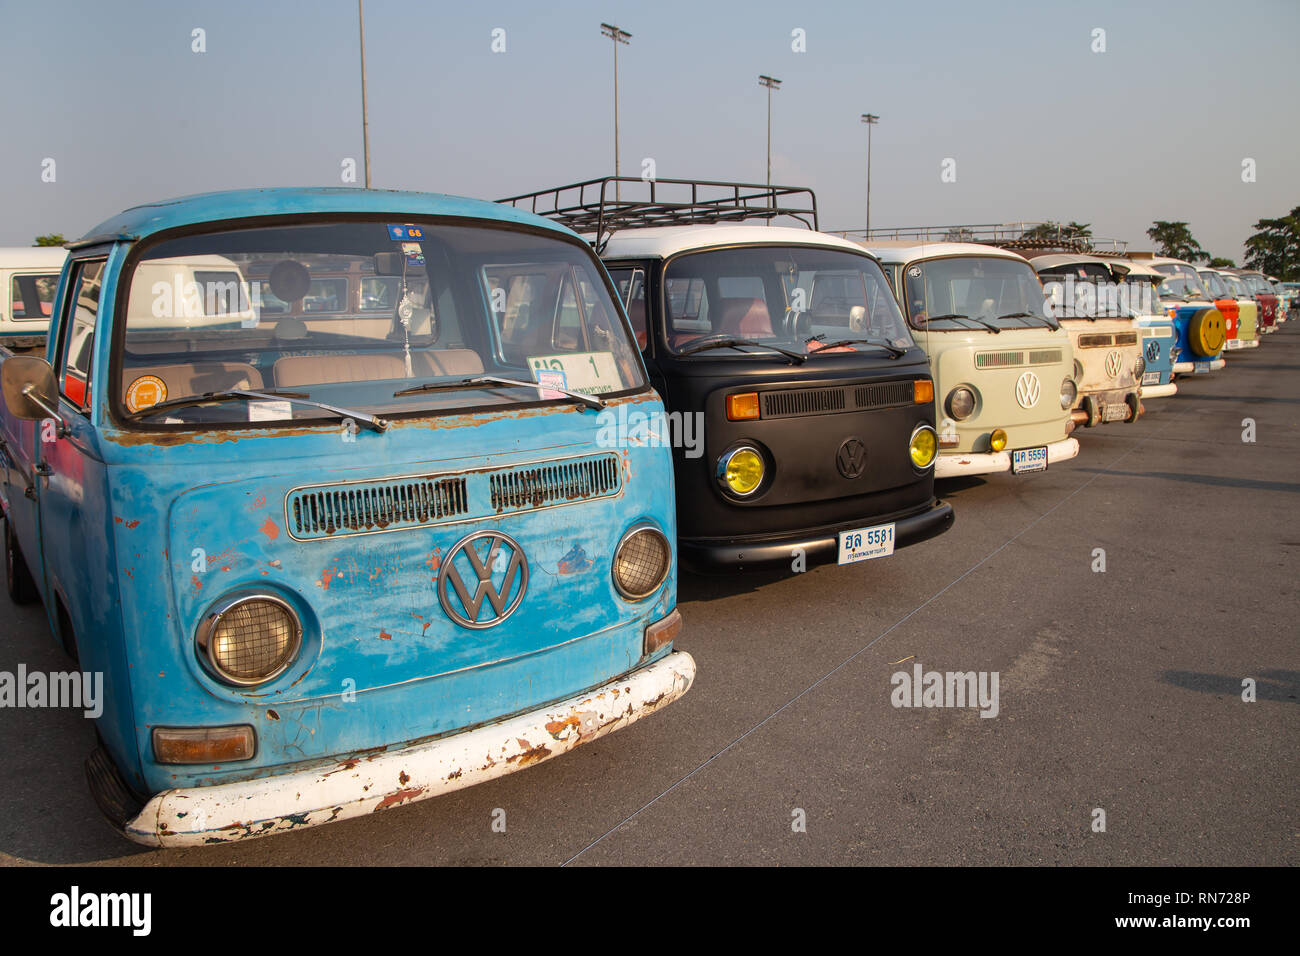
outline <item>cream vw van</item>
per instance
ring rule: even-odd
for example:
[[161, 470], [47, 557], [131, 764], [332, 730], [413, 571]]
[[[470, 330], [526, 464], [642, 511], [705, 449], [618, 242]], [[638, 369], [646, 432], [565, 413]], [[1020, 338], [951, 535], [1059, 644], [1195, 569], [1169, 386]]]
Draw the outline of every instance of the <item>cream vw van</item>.
[[936, 478], [1010, 471], [1016, 474], [1039, 471], [1079, 454], [1071, 411], [1078, 395], [1069, 336], [1049, 312], [1039, 279], [1026, 259], [1015, 253], [976, 243], [872, 240], [861, 243], [881, 260], [915, 338], [929, 356], [934, 381], [940, 452], [936, 466]]
[[36, 348], [44, 345], [49, 324], [51, 304], [54, 298], [59, 277], [67, 252], [61, 247], [16, 247], [0, 249], [0, 283], [7, 292], [0, 299], [0, 346], [16, 349]]
[[1097, 256], [1073, 253], [1029, 253], [1029, 259], [1051, 299], [1056, 318], [1069, 335], [1074, 354], [1073, 373], [1079, 393], [1072, 411], [1076, 423], [1091, 427], [1105, 423], [1137, 421], [1142, 408], [1139, 394], [1145, 369], [1138, 327], [1126, 301], [1131, 290], [1142, 291], [1140, 287], [1122, 287], [1116, 280], [1109, 261]]

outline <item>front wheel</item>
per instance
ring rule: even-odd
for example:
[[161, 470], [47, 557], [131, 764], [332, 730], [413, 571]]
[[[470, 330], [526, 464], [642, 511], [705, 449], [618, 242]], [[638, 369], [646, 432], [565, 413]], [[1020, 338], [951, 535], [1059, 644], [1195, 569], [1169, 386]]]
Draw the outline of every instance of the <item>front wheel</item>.
[[6, 591], [15, 605], [25, 605], [35, 603], [39, 598], [39, 594], [13, 532], [11, 521], [4, 519], [4, 555]]

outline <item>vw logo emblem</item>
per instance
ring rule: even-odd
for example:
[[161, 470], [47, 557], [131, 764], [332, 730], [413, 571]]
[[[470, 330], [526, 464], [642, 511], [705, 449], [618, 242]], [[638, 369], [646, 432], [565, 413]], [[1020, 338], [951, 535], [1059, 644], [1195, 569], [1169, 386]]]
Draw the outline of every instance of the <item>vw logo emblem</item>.
[[836, 458], [837, 467], [841, 475], [847, 479], [854, 479], [860, 476], [864, 471], [866, 459], [866, 448], [864, 443], [856, 437], [852, 437], [845, 440], [839, 447]]
[[1108, 377], [1113, 378], [1118, 377], [1121, 368], [1122, 356], [1118, 350], [1112, 350], [1106, 355], [1105, 366], [1106, 372]]
[[[508, 535], [495, 531], [475, 532], [457, 542], [443, 559], [437, 585], [438, 597], [446, 614], [461, 626], [472, 629], [484, 629], [495, 625], [506, 619], [519, 606], [527, 589], [529, 570], [522, 548]], [[467, 579], [473, 584], [473, 592], [465, 583]], [[448, 582], [454, 592], [449, 594]], [[489, 607], [484, 609], [485, 597]]]
[[1018, 403], [1022, 408], [1031, 409], [1037, 404], [1041, 393], [1041, 383], [1036, 374], [1030, 371], [1026, 371], [1018, 379], [1015, 388], [1015, 392]]
[[1152, 363], [1158, 360], [1160, 355], [1160, 345], [1158, 340], [1152, 339], [1145, 345], [1145, 356], [1148, 363]]

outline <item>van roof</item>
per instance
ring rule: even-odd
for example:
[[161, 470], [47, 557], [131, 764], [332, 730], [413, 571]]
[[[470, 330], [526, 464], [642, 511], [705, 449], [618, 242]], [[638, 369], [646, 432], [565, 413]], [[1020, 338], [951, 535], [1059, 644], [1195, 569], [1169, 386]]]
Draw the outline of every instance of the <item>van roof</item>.
[[49, 268], [59, 272], [68, 252], [62, 247], [0, 247], [0, 268], [9, 269]]
[[430, 193], [345, 187], [247, 189], [206, 193], [149, 203], [128, 209], [91, 229], [82, 239], [68, 245], [73, 248], [106, 241], [139, 239], [169, 229], [226, 220], [270, 216], [279, 214], [348, 213], [386, 214], [401, 222], [409, 217], [440, 216], [510, 222], [573, 236], [575, 232], [537, 215], [489, 201]]
[[914, 240], [877, 240], [873, 239], [860, 244], [883, 261], [893, 263], [907, 263], [912, 261], [964, 255], [992, 257], [1026, 261], [1024, 257], [1017, 253], [990, 245], [979, 243], [953, 242], [918, 242]]
[[803, 228], [751, 225], [704, 225], [651, 227], [615, 231], [608, 239], [601, 253], [604, 259], [638, 258], [666, 258], [683, 252], [720, 246], [743, 245], [780, 245], [828, 247], [863, 254], [869, 252], [856, 243], [837, 237]]

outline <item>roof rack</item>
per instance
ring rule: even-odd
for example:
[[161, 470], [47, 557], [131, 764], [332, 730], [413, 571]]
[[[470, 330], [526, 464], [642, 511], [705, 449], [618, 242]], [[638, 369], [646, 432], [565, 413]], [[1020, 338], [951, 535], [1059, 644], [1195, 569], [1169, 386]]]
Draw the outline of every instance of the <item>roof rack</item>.
[[767, 220], [788, 216], [815, 231], [818, 227], [815, 193], [810, 188], [715, 181], [672, 179], [648, 179], [609, 176], [497, 200], [560, 222], [579, 233], [595, 234], [594, 244], [599, 250], [614, 230], [660, 226]]
[[1057, 223], [1027, 221], [1007, 223], [906, 227], [865, 230], [844, 230], [831, 233], [846, 238], [864, 240], [914, 240], [926, 242], [969, 242], [995, 245], [1012, 250], [1051, 249], [1066, 253], [1123, 255], [1127, 247], [1126, 241], [1107, 238], [1081, 237], [1067, 227]]

